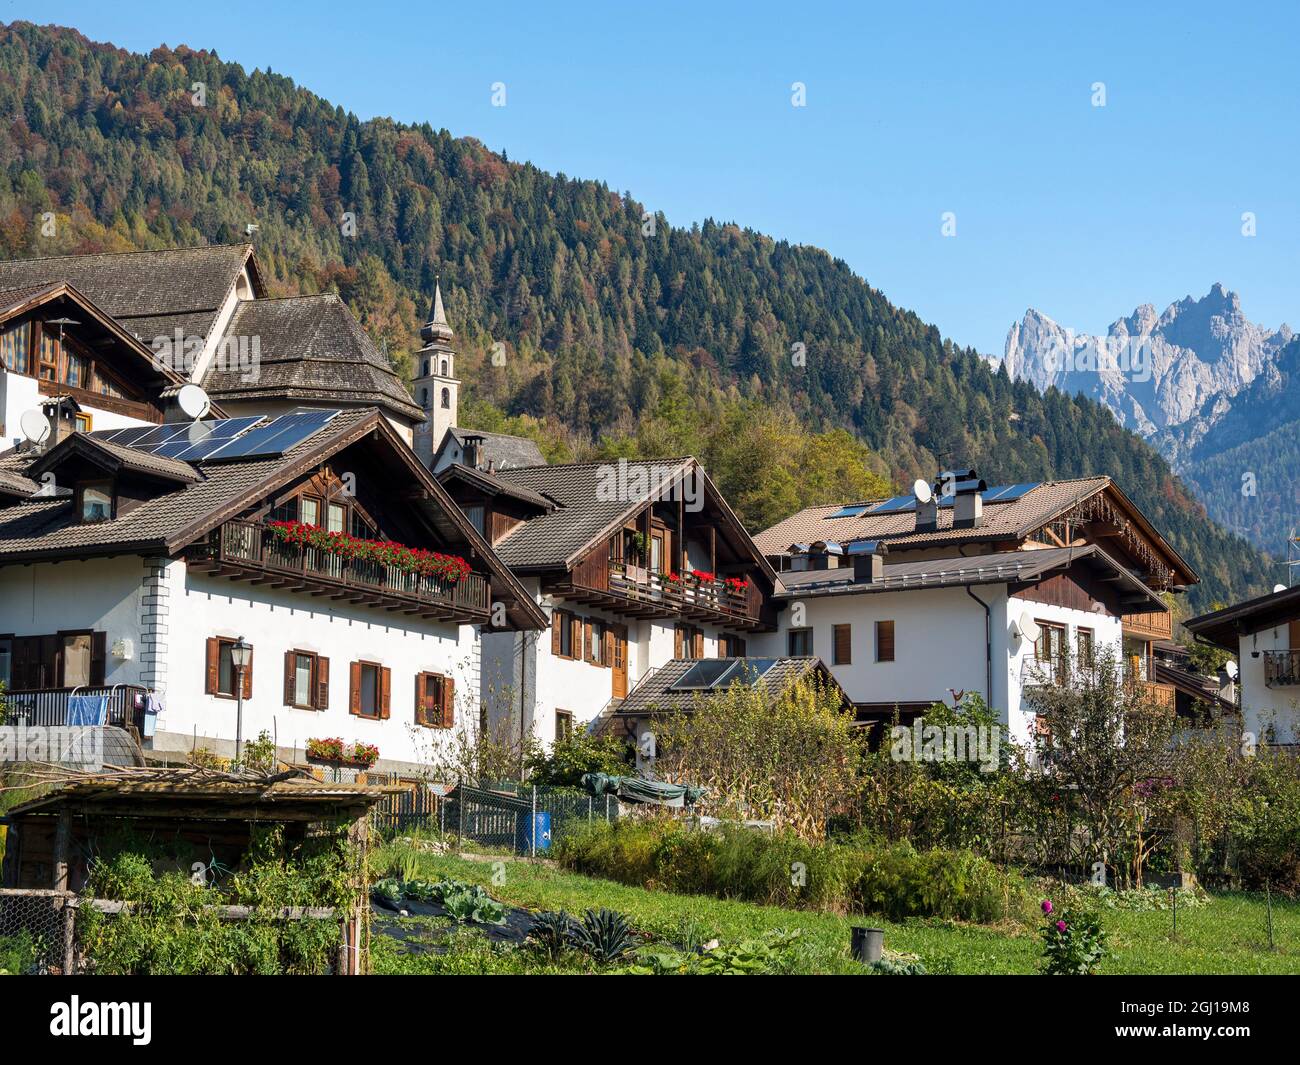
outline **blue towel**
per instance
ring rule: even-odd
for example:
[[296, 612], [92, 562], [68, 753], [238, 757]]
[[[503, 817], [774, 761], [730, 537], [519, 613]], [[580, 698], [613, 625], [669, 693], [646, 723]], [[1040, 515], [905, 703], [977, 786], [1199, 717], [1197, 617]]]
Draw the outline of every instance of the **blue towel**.
[[69, 697], [66, 721], [69, 726], [103, 726], [107, 719], [109, 699], [108, 695], [74, 695]]

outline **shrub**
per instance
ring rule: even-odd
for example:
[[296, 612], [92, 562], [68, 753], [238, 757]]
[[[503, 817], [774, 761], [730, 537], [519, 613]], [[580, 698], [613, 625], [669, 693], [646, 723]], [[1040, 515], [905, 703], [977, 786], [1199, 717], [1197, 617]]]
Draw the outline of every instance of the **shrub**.
[[629, 771], [628, 753], [630, 749], [626, 743], [614, 737], [593, 737], [584, 732], [576, 732], [555, 742], [548, 752], [532, 748], [526, 755], [525, 766], [530, 783], [537, 785], [577, 787], [583, 775], [589, 773], [623, 774]]
[[1086, 975], [1094, 973], [1107, 955], [1106, 935], [1097, 915], [1090, 910], [1066, 908], [1056, 912], [1050, 899], [1044, 899], [1042, 905], [1045, 922], [1042, 934], [1044, 943], [1042, 971], [1048, 975]]
[[797, 908], [883, 914], [893, 919], [924, 915], [986, 922], [1025, 913], [1029, 900], [1027, 886], [1017, 874], [1006, 873], [969, 851], [917, 850], [907, 843], [882, 844], [863, 839], [849, 843], [811, 842], [789, 833], [766, 834], [734, 827], [716, 832], [693, 831], [677, 820], [626, 820], [581, 826], [556, 843], [555, 856], [568, 869], [633, 885]]

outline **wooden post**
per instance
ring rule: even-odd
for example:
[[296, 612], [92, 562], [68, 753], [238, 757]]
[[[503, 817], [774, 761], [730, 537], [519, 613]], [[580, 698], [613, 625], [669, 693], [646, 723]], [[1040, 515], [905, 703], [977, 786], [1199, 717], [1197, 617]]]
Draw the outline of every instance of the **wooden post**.
[[64, 975], [72, 975], [75, 963], [74, 939], [75, 935], [75, 908], [71, 903], [69, 892], [69, 858], [71, 834], [71, 814], [65, 810], [59, 813], [54, 844], [54, 889], [62, 894], [62, 898], [55, 901], [55, 905], [61, 908], [62, 936], [62, 971]]

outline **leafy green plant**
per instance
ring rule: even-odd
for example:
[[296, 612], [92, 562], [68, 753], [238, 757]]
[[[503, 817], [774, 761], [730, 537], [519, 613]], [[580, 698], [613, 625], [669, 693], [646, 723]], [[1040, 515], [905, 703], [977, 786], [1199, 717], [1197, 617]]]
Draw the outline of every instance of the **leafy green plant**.
[[607, 965], [619, 960], [629, 953], [635, 947], [635, 938], [623, 914], [604, 908], [597, 910], [587, 910], [579, 924], [571, 931], [570, 940], [575, 947], [588, 955], [599, 964]]
[[563, 910], [557, 911], [543, 911], [534, 915], [532, 927], [526, 940], [552, 960], [558, 959], [569, 945], [570, 936], [574, 927], [573, 919]]
[[1048, 975], [1087, 975], [1095, 972], [1107, 955], [1106, 935], [1098, 916], [1090, 910], [1066, 909], [1057, 912], [1050, 899], [1043, 899], [1042, 908], [1046, 922], [1043, 931], [1043, 972]]
[[0, 936], [0, 974], [7, 975], [25, 974], [33, 970], [41, 953], [42, 945], [27, 929], [22, 929], [12, 935]]
[[906, 961], [883, 958], [871, 964], [870, 970], [873, 974], [884, 975], [926, 975], [927, 971], [924, 965], [919, 961]]
[[273, 738], [269, 730], [262, 730], [257, 739], [245, 741], [243, 760], [245, 766], [249, 768], [268, 772], [275, 768], [276, 762], [276, 746]]

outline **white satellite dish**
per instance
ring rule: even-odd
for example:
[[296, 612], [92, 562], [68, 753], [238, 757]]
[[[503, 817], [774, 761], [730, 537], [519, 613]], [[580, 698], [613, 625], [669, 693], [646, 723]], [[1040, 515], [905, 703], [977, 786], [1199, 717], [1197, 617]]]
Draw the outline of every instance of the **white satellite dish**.
[[933, 497], [932, 489], [927, 480], [919, 479], [914, 482], [913, 491], [916, 498], [920, 503], [929, 503]]
[[205, 390], [199, 385], [190, 383], [181, 387], [177, 394], [177, 402], [183, 412], [192, 419], [197, 420], [203, 418], [209, 411], [211, 407], [211, 402]]
[[1288, 590], [1288, 586], [1280, 583], [1275, 585], [1273, 589], [1273, 593], [1279, 593]]
[[1020, 616], [1014, 623], [1016, 633], [1023, 639], [1031, 643], [1035, 643], [1041, 634], [1041, 626], [1026, 612]]
[[1239, 670], [1236, 661], [1229, 659], [1225, 664], [1224, 668], [1229, 678], [1235, 680], [1238, 675]]
[[43, 412], [38, 409], [32, 409], [24, 412], [20, 417], [20, 427], [27, 440], [36, 445], [42, 444], [49, 437], [51, 429], [49, 421]]

